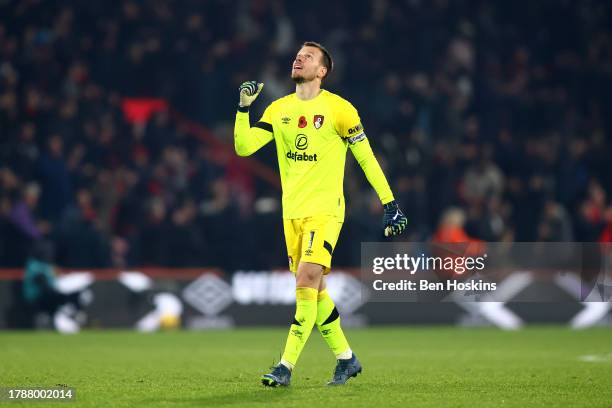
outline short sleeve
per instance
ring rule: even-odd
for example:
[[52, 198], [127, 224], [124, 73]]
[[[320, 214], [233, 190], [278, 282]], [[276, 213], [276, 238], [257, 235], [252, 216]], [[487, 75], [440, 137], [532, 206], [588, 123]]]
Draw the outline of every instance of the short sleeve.
[[336, 108], [336, 129], [339, 135], [344, 139], [349, 139], [349, 141], [353, 140], [363, 134], [363, 127], [357, 109], [349, 102], [343, 99], [341, 99]]

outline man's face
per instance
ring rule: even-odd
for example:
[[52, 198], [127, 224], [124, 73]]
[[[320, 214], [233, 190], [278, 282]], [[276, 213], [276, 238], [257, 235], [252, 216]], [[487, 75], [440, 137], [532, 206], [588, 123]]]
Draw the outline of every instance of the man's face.
[[301, 48], [297, 54], [292, 67], [291, 77], [297, 84], [311, 81], [318, 77], [322, 79], [326, 72], [326, 69], [322, 63], [323, 56], [322, 51], [315, 47], [310, 46], [306, 46]]

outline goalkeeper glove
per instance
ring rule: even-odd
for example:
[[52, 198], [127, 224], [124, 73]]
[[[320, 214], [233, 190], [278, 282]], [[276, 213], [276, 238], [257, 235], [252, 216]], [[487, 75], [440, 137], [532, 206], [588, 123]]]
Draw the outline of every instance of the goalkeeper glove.
[[383, 226], [384, 230], [384, 234], [386, 237], [398, 235], [402, 233], [406, 227], [408, 222], [406, 217], [399, 208], [395, 200], [394, 200], [384, 205]]
[[239, 88], [239, 107], [244, 108], [249, 107], [258, 96], [262, 89], [264, 84], [256, 81], [246, 81], [241, 84]]

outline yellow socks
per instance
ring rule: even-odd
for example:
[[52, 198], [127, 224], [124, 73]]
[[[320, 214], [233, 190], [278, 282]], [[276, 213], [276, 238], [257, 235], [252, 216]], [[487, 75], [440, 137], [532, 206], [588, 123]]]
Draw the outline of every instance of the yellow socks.
[[287, 367], [293, 369], [306, 343], [314, 325], [316, 323], [323, 337], [331, 350], [338, 359], [348, 359], [353, 355], [340, 325], [340, 317], [333, 301], [326, 290], [319, 292], [315, 289], [306, 287], [297, 287], [296, 292], [296, 310], [295, 317], [290, 329], [281, 363]]
[[344, 359], [351, 358], [352, 354], [348, 343], [341, 327], [339, 314], [333, 302], [326, 289], [318, 293], [318, 299], [316, 323], [321, 333], [329, 347], [335, 355], [337, 359]]
[[281, 361], [281, 363], [291, 369], [296, 363], [303, 348], [306, 343], [314, 325], [317, 320], [317, 300], [318, 290], [313, 288], [303, 287], [298, 287], [296, 290], [296, 311], [294, 320], [290, 328], [284, 352]]

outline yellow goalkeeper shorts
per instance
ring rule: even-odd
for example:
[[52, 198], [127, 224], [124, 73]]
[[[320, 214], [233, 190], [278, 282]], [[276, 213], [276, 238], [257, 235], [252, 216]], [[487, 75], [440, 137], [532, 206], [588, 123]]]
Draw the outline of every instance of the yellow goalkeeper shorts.
[[314, 216], [298, 219], [283, 219], [285, 237], [289, 262], [289, 269], [296, 274], [300, 262], [307, 262], [322, 265], [324, 268], [324, 274], [328, 274], [330, 270], [333, 251], [335, 247], [343, 224], [343, 220], [337, 217], [331, 216]]

